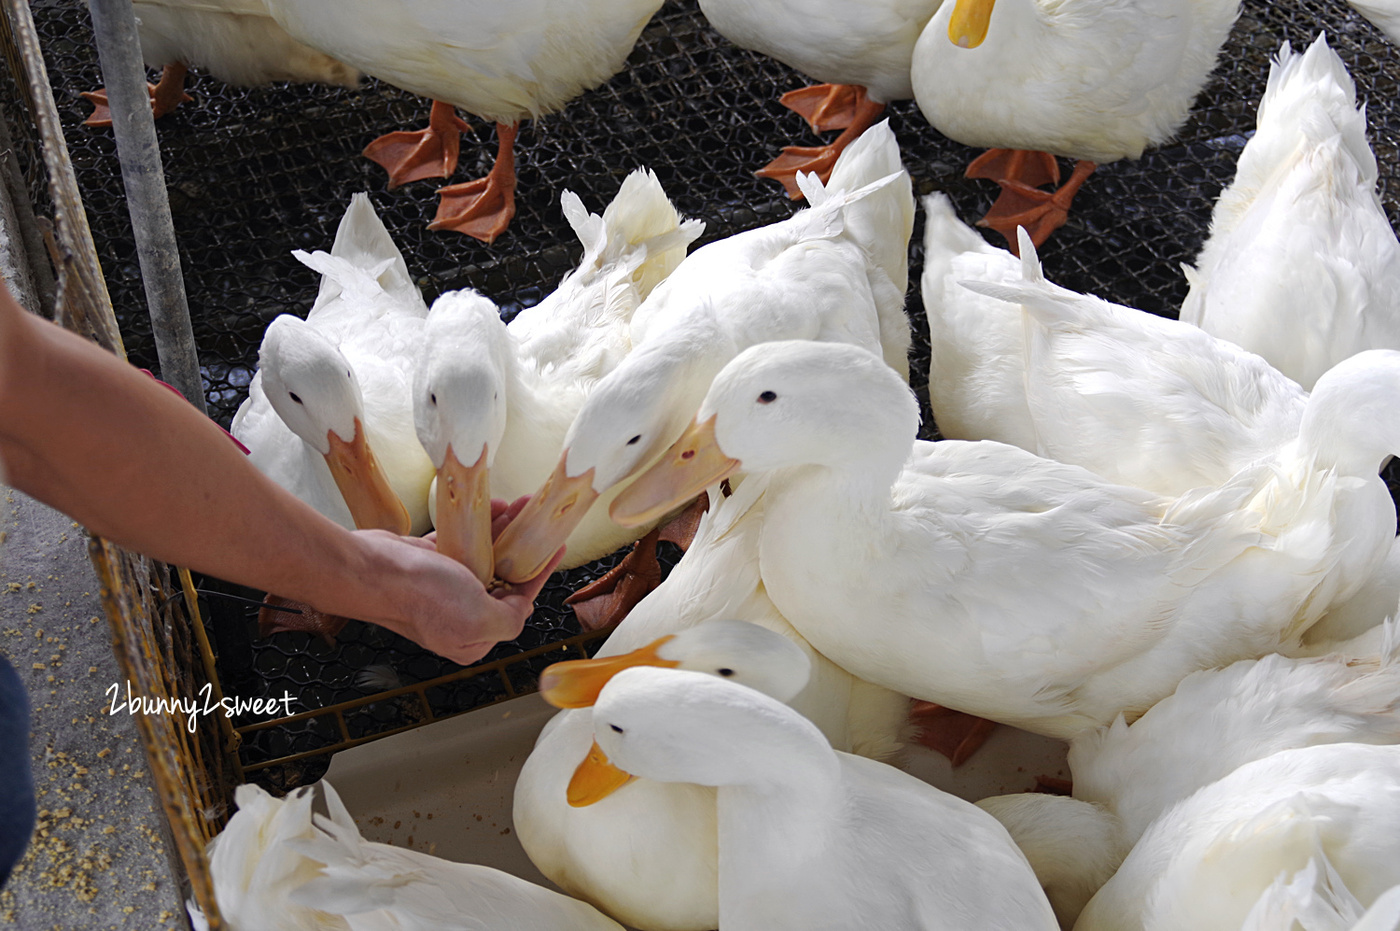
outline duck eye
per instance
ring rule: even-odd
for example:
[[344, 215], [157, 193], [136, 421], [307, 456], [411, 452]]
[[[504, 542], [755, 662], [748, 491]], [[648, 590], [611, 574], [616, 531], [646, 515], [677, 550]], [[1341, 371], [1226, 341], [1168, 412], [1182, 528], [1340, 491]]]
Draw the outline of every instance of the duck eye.
[[437, 402], [435, 393], [430, 393], [430, 404], [436, 406]]
[[610, 726], [611, 730], [619, 734], [624, 733], [624, 729], [614, 724]]
[[728, 668], [721, 668], [717, 670], [717, 671], [720, 676], [725, 677], [732, 677], [735, 673], [734, 669]]
[[288, 392], [291, 400], [300, 405], [304, 403], [300, 397], [294, 392]]
[[636, 435], [627, 441], [626, 445], [636, 445], [641, 439], [641, 435]]
[[777, 399], [776, 393], [770, 390], [766, 390], [759, 395], [758, 402], [762, 404], [768, 404]]

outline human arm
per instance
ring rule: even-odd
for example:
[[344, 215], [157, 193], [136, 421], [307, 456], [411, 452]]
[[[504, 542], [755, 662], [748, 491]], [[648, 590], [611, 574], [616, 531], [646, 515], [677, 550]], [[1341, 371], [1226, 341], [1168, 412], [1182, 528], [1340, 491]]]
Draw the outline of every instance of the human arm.
[[489, 593], [468, 570], [421, 542], [380, 531], [348, 532], [295, 498], [255, 469], [211, 420], [136, 369], [76, 335], [21, 310], [7, 290], [0, 288], [0, 456], [13, 486], [66, 513], [100, 535], [153, 557], [311, 604], [321, 610], [386, 626], [457, 662], [474, 662], [498, 641], [517, 636], [548, 573], [522, 585]]

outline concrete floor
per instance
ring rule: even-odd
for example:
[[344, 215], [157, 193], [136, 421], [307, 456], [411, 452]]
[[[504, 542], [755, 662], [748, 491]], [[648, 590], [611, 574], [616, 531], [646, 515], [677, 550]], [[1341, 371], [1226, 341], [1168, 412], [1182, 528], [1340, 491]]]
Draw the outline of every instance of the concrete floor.
[[166, 852], [164, 817], [158, 806], [134, 723], [126, 714], [109, 715], [108, 691], [115, 682], [126, 692], [112, 650], [108, 624], [97, 596], [97, 580], [87, 556], [86, 535], [76, 523], [20, 493], [4, 488], [0, 521], [0, 649], [26, 680], [32, 711], [31, 757], [39, 811], [38, 826], [25, 857], [0, 894], [0, 927], [15, 926], [31, 931], [90, 929], [187, 929], [180, 883]]
[[[25, 856], [0, 893], [0, 928], [14, 926], [30, 931], [93, 929], [188, 929], [180, 873], [167, 854], [165, 817], [157, 801], [134, 722], [126, 715], [109, 715], [108, 690], [116, 684], [125, 695], [83, 530], [65, 516], [0, 483], [0, 651], [25, 679], [32, 711], [29, 748], [38, 806], [37, 826]], [[51, 308], [53, 284], [19, 170], [9, 145], [9, 129], [0, 118], [0, 276], [26, 309], [42, 313]], [[17, 752], [18, 748], [0, 747], [0, 753]]]

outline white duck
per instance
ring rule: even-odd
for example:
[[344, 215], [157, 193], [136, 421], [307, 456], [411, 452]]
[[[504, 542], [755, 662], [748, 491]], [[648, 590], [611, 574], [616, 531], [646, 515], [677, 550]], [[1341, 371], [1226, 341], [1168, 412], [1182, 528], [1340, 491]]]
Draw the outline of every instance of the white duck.
[[622, 68], [643, 27], [661, 5], [661, 0], [518, 0], [508, 3], [466, 0], [266, 0], [271, 13], [292, 36], [386, 82], [435, 101], [429, 128], [421, 133], [395, 133], [373, 141], [364, 153], [389, 169], [391, 186], [426, 177], [450, 176], [455, 169], [461, 132], [469, 127], [452, 112], [456, 106], [496, 122], [499, 147], [496, 162], [487, 177], [444, 188], [432, 229], [454, 229], [489, 243], [505, 229], [514, 213], [515, 178], [513, 148], [518, 121], [557, 111], [579, 94], [603, 83]]
[[[234, 796], [238, 810], [223, 829], [210, 843], [206, 851], [215, 898], [222, 918], [236, 931], [280, 931], [285, 928], [300, 931], [348, 931], [348, 925], [338, 917], [326, 915], [292, 900], [292, 892], [319, 874], [319, 864], [311, 861], [289, 846], [290, 840], [314, 838], [318, 833], [312, 821], [313, 794], [310, 787], [297, 790], [279, 800], [253, 784], [239, 785]], [[207, 918], [191, 902], [189, 907], [196, 930], [207, 931]]]
[[[155, 117], [164, 116], [189, 97], [182, 91], [189, 66], [206, 70], [223, 82], [250, 87], [276, 81], [306, 82], [353, 87], [360, 82], [357, 70], [295, 40], [274, 21], [263, 0], [134, 0], [133, 5], [143, 59], [148, 67], [163, 69], [158, 85], [149, 85]], [[111, 126], [105, 89], [81, 94], [98, 107], [84, 125]]]
[[[569, 425], [598, 380], [614, 368], [631, 348], [630, 323], [637, 306], [684, 257], [688, 244], [704, 230], [701, 221], [682, 221], [653, 173], [641, 169], [629, 175], [601, 217], [587, 212], [577, 196], [566, 190], [561, 199], [565, 215], [585, 248], [580, 264], [540, 303], [519, 313], [507, 327], [492, 301], [468, 289], [439, 296], [428, 316], [422, 355], [414, 379], [414, 415], [418, 437], [436, 468], [435, 490], [429, 496], [439, 549], [471, 565], [488, 581], [492, 572], [489, 497], [514, 500], [540, 487], [557, 460]], [[613, 524], [602, 509], [596, 509], [569, 535], [562, 569], [588, 563], [634, 540], [639, 533]]]
[[[912, 76], [916, 100], [928, 121], [946, 136], [967, 145], [996, 148], [969, 167], [968, 175], [1000, 181], [1004, 194], [983, 221], [1002, 232], [1013, 245], [1017, 225], [1028, 227], [1037, 246], [1064, 222], [1074, 193], [1099, 163], [1140, 156], [1144, 149], [1170, 139], [1186, 120], [1192, 102], [1204, 84], [1239, 12], [1239, 0], [957, 0], [943, 4], [926, 26], [915, 49]], [[1073, 177], [1053, 195], [1038, 189], [1041, 184], [1059, 181], [1054, 155], [1078, 159]]]
[[913, 222], [912, 185], [901, 165], [897, 142], [886, 121], [870, 130], [843, 152], [825, 189], [813, 176], [803, 176], [811, 207], [782, 222], [738, 234], [697, 249], [651, 294], [632, 318], [632, 353], [598, 384], [570, 426], [558, 464], [538, 493], [498, 540], [495, 548], [497, 573], [505, 581], [521, 582], [536, 575], [598, 496], [635, 473], [678, 436], [717, 372], [744, 348], [764, 341], [793, 338], [853, 343], [883, 354], [886, 362], [907, 379], [910, 333], [903, 307], [907, 276], [907, 245]]
[[1076, 931], [1176, 928], [1237, 931], [1261, 896], [1281, 872], [1297, 872], [1316, 856], [1325, 856], [1362, 908], [1367, 907], [1400, 882], [1400, 746], [1331, 744], [1284, 751], [1244, 765], [1168, 810], [1149, 827], [1115, 874], [1088, 903], [1075, 926]]
[[1194, 267], [1186, 269], [1192, 287], [1181, 309], [1181, 319], [1256, 353], [1308, 390], [1334, 364], [1366, 348], [1400, 348], [1400, 248], [1377, 192], [1377, 162], [1366, 140], [1365, 107], [1357, 108], [1355, 87], [1343, 63], [1321, 35], [1305, 53], [1297, 54], [1285, 43], [1272, 67], [1258, 113], [1257, 130], [1241, 153], [1235, 179], [1216, 201], [1210, 235]]
[[1174, 691], [1130, 726], [1122, 719], [1073, 739], [1068, 757], [1073, 777], [1073, 798], [1025, 793], [987, 798], [977, 803], [1005, 824], [1036, 870], [1064, 927], [1070, 927], [1086, 902], [1111, 875], [1150, 824], [1179, 801], [1243, 765], [1287, 749], [1331, 743], [1400, 743], [1400, 674], [1394, 625], [1377, 652], [1364, 646], [1312, 659], [1294, 659], [1274, 654], [1188, 675]]
[[1386, 35], [1392, 43], [1400, 43], [1400, 3], [1395, 0], [1347, 0], [1352, 7]]
[[623, 931], [620, 926], [590, 906], [489, 867], [452, 862], [412, 850], [365, 840], [333, 788], [322, 782], [323, 793], [330, 817], [311, 814], [312, 787], [301, 789], [281, 801], [252, 785], [240, 786], [235, 796], [240, 809], [211, 848], [211, 871], [221, 912], [236, 931], [494, 931], [505, 928], [546, 928], [564, 931]]
[[[728, 498], [712, 488], [712, 506], [702, 519], [689, 549], [664, 582], [629, 613], [591, 662], [553, 666], [541, 680], [542, 691], [557, 703], [586, 704], [613, 672], [634, 664], [674, 665], [704, 671], [732, 670], [734, 678], [784, 700], [818, 726], [835, 748], [880, 759], [895, 753], [908, 718], [908, 699], [855, 678], [814, 650], [773, 607], [758, 577], [757, 552], [765, 477], [747, 478]], [[538, 868], [563, 890], [592, 902], [635, 927], [671, 931], [708, 931], [718, 925], [713, 789], [638, 780], [592, 807], [568, 806], [565, 792], [574, 771], [589, 752], [592, 735], [592, 709], [578, 706], [561, 712], [544, 729], [521, 773], [515, 789], [514, 822], [520, 841]], [[799, 681], [789, 694], [773, 682], [782, 682], [781, 663], [811, 668], [804, 689]], [[744, 630], [761, 651], [731, 649], [740, 641], [733, 630]]]
[[331, 253], [293, 253], [304, 263], [323, 274], [319, 292], [306, 320], [283, 314], [270, 324], [259, 354], [260, 367], [232, 423], [232, 433], [249, 449], [251, 461], [270, 477], [346, 528], [379, 528], [418, 534], [428, 531], [427, 491], [433, 476], [432, 466], [413, 433], [410, 380], [427, 310], [401, 256], [364, 194], [357, 194], [342, 220]]
[[1400, 886], [1394, 886], [1378, 897], [1369, 909], [1365, 909], [1347, 887], [1345, 882], [1324, 853], [1310, 859], [1305, 867], [1294, 872], [1284, 869], [1259, 897], [1240, 927], [1240, 931], [1281, 931], [1298, 927], [1301, 931], [1397, 931], [1400, 927]]
[[765, 54], [825, 83], [784, 93], [781, 103], [806, 118], [814, 132], [842, 129], [841, 135], [829, 145], [814, 147], [785, 147], [782, 155], [756, 174], [780, 181], [794, 199], [802, 196], [795, 179], [797, 171], [814, 172], [825, 181], [841, 151], [875, 121], [887, 103], [914, 97], [910, 73], [915, 42], [942, 0], [880, 0], [853, 5], [835, 0], [781, 0], [759, 4], [746, 0], [701, 0], [699, 7], [715, 29], [736, 45]]
[[692, 425], [662, 458], [615, 500], [610, 513], [621, 523], [644, 521], [733, 471], [780, 475], [767, 489], [759, 556], [761, 578], [776, 607], [817, 649], [857, 676], [902, 693], [1050, 736], [1071, 737], [1124, 713], [1133, 718], [1164, 697], [1190, 672], [1269, 652], [1296, 641], [1336, 597], [1349, 595], [1390, 549], [1395, 518], [1385, 489], [1349, 498], [1351, 475], [1373, 474], [1390, 449], [1400, 449], [1393, 392], [1400, 391], [1400, 364], [1377, 365], [1349, 411], [1326, 410], [1305, 421], [1300, 442], [1317, 443], [1318, 457], [1259, 464], [1219, 487], [1168, 500], [999, 443], [913, 442], [919, 410], [908, 388], [875, 355], [851, 345], [796, 341], [755, 346], [736, 357], [715, 380]]
[[1018, 446], [1045, 457], [1085, 467], [1113, 481], [1173, 496], [1200, 485], [1220, 485], [1241, 469], [1296, 439], [1308, 398], [1306, 392], [1259, 357], [1189, 325], [1060, 288], [1045, 280], [1033, 246], [1024, 240], [1021, 259], [990, 245], [957, 218], [947, 197], [936, 193], [923, 201], [927, 218], [922, 293], [931, 336], [930, 401], [940, 432], [951, 439], [991, 439]]
[[1024, 857], [997, 822], [974, 806], [889, 766], [833, 750], [816, 727], [792, 709], [756, 690], [693, 672], [641, 667], [623, 670], [605, 686], [594, 708], [594, 734], [612, 769], [658, 781], [716, 786], [719, 859], [719, 928], [740, 931], [828, 928], [937, 929], [1055, 929], [1055, 918]]

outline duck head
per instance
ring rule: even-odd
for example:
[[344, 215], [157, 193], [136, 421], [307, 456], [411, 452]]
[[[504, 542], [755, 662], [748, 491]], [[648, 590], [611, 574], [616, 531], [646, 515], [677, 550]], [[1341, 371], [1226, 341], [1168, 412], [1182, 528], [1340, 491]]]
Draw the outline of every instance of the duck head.
[[438, 550], [464, 564], [485, 583], [493, 577], [489, 470], [507, 425], [508, 366], [512, 363], [509, 335], [494, 303], [472, 290], [445, 293], [436, 300], [427, 321], [424, 348], [415, 376], [413, 392], [415, 430], [436, 471], [434, 520]]
[[622, 671], [607, 684], [593, 710], [596, 749], [621, 773], [663, 782], [681, 782], [717, 786], [830, 779], [839, 768], [837, 758], [818, 728], [787, 705], [756, 690], [698, 672], [638, 667]]
[[305, 320], [286, 314], [271, 321], [258, 354], [263, 388], [274, 410], [291, 431], [323, 456], [358, 528], [390, 530], [402, 534], [410, 530], [410, 519], [401, 501], [389, 485], [368, 441], [363, 427], [364, 407], [361, 389], [352, 367], [333, 342]]
[[1299, 430], [1299, 442], [1324, 466], [1333, 467], [1346, 474], [1369, 477], [1377, 473], [1393, 455], [1400, 454], [1400, 350], [1376, 349], [1358, 353], [1334, 366], [1317, 380], [1307, 402]]
[[[585, 707], [593, 704], [609, 681], [625, 670], [645, 666], [694, 672], [743, 685], [783, 702], [791, 701], [806, 685], [810, 675], [810, 659], [789, 637], [741, 620], [712, 620], [656, 641], [630, 653], [602, 658], [557, 663], [546, 669], [540, 680], [541, 695], [558, 707]], [[610, 763], [608, 756], [596, 742], [570, 782], [568, 796], [571, 806], [580, 807], [597, 802], [630, 780], [630, 776]]]
[[870, 481], [893, 481], [908, 454], [918, 423], [917, 402], [897, 374], [869, 351], [851, 345], [805, 341], [788, 341], [758, 344], [735, 357], [715, 379], [693, 422], [660, 459], [615, 499], [609, 513], [623, 527], [642, 524], [735, 472], [759, 473], [801, 465], [821, 465], [866, 475]]
[[565, 438], [563, 451], [553, 473], [497, 541], [495, 553], [497, 575], [510, 583], [533, 579], [581, 520], [597, 498], [644, 467], [680, 433], [697, 398], [702, 396], [709, 377], [718, 367], [709, 367], [700, 351], [690, 357], [669, 347], [658, 350], [639, 349], [603, 378], [578, 413]]

